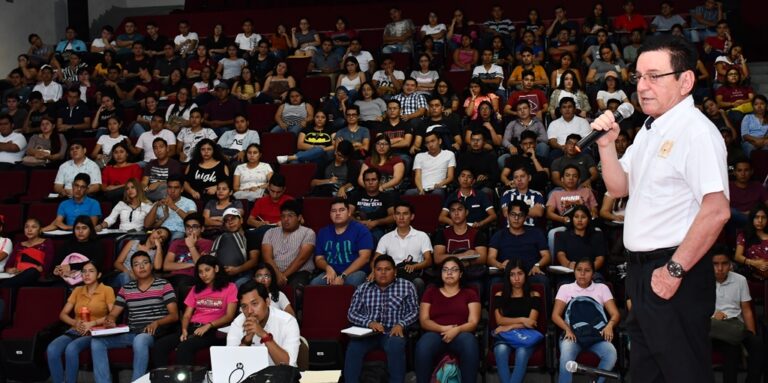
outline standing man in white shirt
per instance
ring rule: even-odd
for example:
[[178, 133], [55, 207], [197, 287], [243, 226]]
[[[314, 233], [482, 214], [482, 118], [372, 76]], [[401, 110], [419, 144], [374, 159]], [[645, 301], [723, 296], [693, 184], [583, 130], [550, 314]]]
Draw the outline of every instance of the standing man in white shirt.
[[227, 335], [227, 346], [263, 346], [268, 349], [269, 365], [285, 364], [296, 367], [300, 341], [300, 333], [298, 323], [293, 316], [281, 310], [271, 308], [269, 301], [269, 292], [265, 286], [251, 279], [238, 289], [238, 299], [241, 312], [234, 320]]
[[[394, 217], [396, 226], [395, 230], [387, 233], [379, 240], [372, 264], [376, 265], [376, 258], [382, 255], [387, 255], [393, 258], [400, 276], [412, 282], [419, 293], [423, 292], [426, 283], [421, 278], [422, 271], [432, 265], [432, 257], [433, 249], [429, 236], [424, 232], [414, 228], [410, 225], [415, 217], [415, 207], [406, 201], [399, 201], [394, 206]], [[373, 280], [374, 274], [370, 273], [369, 280]]]
[[640, 49], [636, 69], [637, 91], [642, 109], [649, 117], [620, 161], [614, 144], [620, 129], [611, 112], [606, 112], [591, 124], [593, 129], [608, 131], [598, 142], [605, 184], [610, 194], [617, 199], [631, 194], [626, 210], [624, 229], [624, 244], [628, 252], [629, 265], [626, 292], [633, 302], [627, 324], [632, 342], [632, 380], [640, 382], [714, 382], [711, 361], [711, 346], [709, 341], [710, 317], [715, 310], [715, 278], [710, 257], [704, 257], [730, 216], [725, 145], [715, 125], [695, 107], [691, 93], [695, 84], [696, 49], [684, 39], [667, 35], [650, 37]]
[[247, 17], [242, 24], [242, 28], [243, 32], [238, 34], [235, 38], [234, 42], [238, 45], [239, 51], [239, 56], [247, 59], [254, 55], [258, 44], [262, 37], [261, 35], [253, 32], [253, 20]]
[[186, 20], [181, 20], [178, 24], [179, 34], [174, 39], [174, 44], [176, 50], [183, 59], [194, 52], [199, 41], [198, 33], [190, 32], [189, 22]]

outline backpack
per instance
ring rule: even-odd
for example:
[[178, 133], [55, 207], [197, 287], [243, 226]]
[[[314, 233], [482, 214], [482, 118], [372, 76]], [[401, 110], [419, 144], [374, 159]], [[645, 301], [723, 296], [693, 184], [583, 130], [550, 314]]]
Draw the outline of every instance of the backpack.
[[461, 375], [458, 364], [458, 360], [451, 355], [445, 355], [438, 363], [431, 377], [430, 383], [461, 383]]
[[566, 322], [571, 328], [576, 336], [577, 342], [582, 348], [588, 348], [594, 344], [604, 340], [600, 332], [607, 324], [608, 320], [602, 305], [592, 298], [587, 296], [578, 296], [571, 299], [567, 304], [564, 318]]

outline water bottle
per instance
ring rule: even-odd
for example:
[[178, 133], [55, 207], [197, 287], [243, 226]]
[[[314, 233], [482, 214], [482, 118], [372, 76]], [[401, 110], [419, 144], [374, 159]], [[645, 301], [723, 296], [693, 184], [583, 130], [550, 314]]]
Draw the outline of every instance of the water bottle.
[[90, 311], [88, 307], [81, 307], [79, 314], [79, 317], [82, 322], [90, 322], [91, 320], [91, 315]]

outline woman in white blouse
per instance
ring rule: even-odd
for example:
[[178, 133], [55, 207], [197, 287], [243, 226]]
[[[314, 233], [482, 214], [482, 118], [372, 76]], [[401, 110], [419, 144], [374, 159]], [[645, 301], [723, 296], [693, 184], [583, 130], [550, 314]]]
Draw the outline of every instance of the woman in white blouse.
[[114, 206], [110, 214], [104, 220], [104, 221], [96, 226], [96, 231], [101, 231], [114, 225], [119, 218], [119, 224], [118, 229], [122, 231], [144, 231], [144, 219], [150, 210], [152, 205], [146, 197], [144, 193], [143, 188], [139, 180], [132, 178], [126, 183], [123, 200]]

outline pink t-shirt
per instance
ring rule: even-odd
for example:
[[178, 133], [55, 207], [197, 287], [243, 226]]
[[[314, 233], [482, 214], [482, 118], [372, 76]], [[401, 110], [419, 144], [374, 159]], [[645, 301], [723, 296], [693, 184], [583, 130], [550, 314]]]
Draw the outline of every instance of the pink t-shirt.
[[194, 312], [191, 319], [191, 323], [208, 323], [216, 320], [226, 315], [227, 307], [229, 303], [237, 303], [237, 289], [234, 283], [229, 283], [226, 287], [218, 291], [213, 291], [210, 287], [206, 287], [202, 292], [196, 293], [194, 288], [190, 290], [184, 302], [187, 307], [194, 307]]
[[556, 296], [556, 300], [559, 300], [567, 304], [572, 298], [580, 296], [587, 296], [592, 298], [603, 305], [608, 301], [614, 299], [607, 285], [600, 283], [593, 283], [586, 288], [582, 288], [575, 282], [563, 285], [559, 289]]
[[556, 206], [556, 211], [559, 215], [566, 211], [571, 207], [575, 205], [585, 205], [590, 208], [593, 208], [597, 206], [597, 202], [591, 190], [584, 188], [580, 188], [574, 191], [558, 190], [551, 192], [549, 200], [547, 202], [547, 206]]

